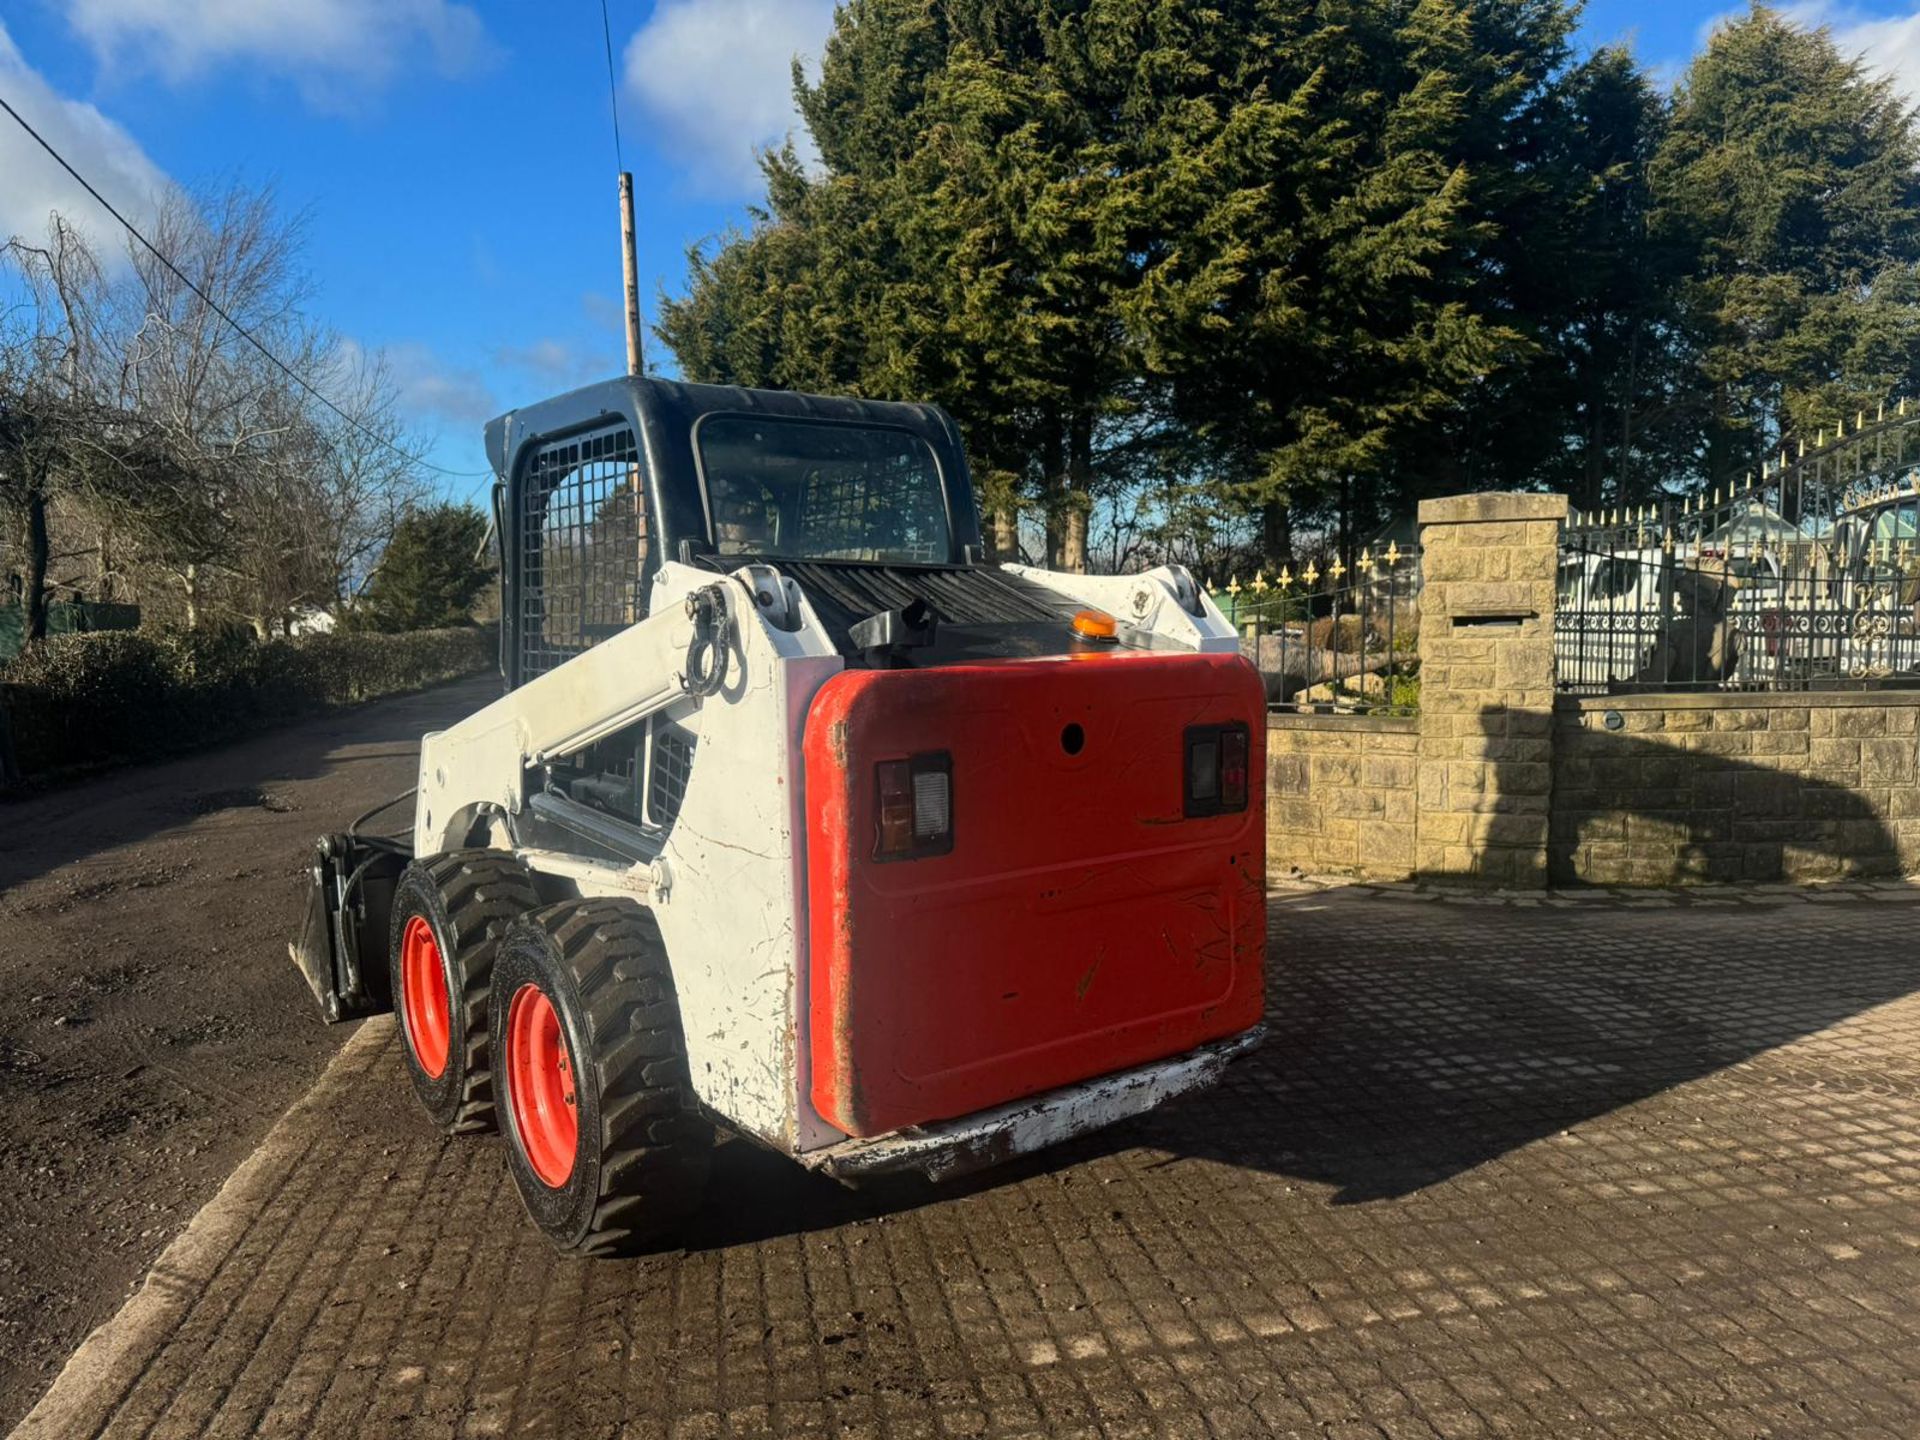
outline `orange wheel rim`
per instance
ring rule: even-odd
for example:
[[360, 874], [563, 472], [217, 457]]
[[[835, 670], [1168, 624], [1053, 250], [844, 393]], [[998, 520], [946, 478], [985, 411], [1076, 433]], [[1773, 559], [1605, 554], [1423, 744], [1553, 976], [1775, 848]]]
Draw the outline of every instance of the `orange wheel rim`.
[[402, 936], [401, 997], [402, 1018], [412, 1053], [425, 1074], [437, 1080], [446, 1070], [450, 1046], [450, 1000], [442, 954], [426, 918], [416, 915], [408, 920]]
[[505, 1067], [514, 1128], [527, 1161], [538, 1178], [550, 1188], [560, 1188], [573, 1172], [578, 1144], [577, 1098], [572, 1062], [557, 1012], [549, 998], [536, 984], [525, 984], [513, 995], [508, 1014]]

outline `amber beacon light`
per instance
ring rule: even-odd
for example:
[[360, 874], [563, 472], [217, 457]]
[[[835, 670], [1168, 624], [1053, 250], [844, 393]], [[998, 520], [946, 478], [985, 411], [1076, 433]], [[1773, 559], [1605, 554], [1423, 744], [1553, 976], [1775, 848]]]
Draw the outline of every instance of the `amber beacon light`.
[[1100, 641], [1115, 641], [1117, 626], [1114, 617], [1105, 611], [1089, 608], [1080, 610], [1073, 616], [1072, 627], [1076, 635], [1082, 639]]

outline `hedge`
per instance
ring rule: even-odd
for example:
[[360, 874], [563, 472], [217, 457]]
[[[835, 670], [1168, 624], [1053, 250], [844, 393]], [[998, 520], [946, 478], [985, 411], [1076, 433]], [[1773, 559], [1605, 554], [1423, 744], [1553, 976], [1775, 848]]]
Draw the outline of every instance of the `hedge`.
[[495, 664], [497, 640], [493, 629], [473, 627], [394, 634], [350, 632], [258, 642], [245, 632], [154, 631], [110, 632], [55, 636], [23, 652], [0, 671], [17, 768], [26, 778], [171, 753], [247, 733], [262, 726], [475, 673]]

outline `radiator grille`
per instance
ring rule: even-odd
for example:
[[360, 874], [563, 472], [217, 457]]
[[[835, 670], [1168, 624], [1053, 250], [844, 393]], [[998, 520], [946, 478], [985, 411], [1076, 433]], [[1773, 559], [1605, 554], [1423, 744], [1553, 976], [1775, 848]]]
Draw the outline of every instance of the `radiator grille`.
[[539, 446], [521, 478], [517, 634], [518, 680], [523, 683], [549, 671], [642, 618], [641, 577], [649, 534], [632, 428], [622, 425]]

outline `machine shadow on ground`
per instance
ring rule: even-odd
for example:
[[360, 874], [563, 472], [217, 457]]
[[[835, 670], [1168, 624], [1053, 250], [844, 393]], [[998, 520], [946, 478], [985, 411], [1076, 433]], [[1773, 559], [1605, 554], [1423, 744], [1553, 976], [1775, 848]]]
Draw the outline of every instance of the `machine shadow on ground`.
[[[1269, 1041], [1217, 1094], [1140, 1124], [1133, 1133], [1154, 1144], [1333, 1185], [1338, 1203], [1404, 1196], [1583, 1122], [1756, 1057], [1920, 988], [1920, 964], [1910, 951], [1914, 909], [1894, 902], [1814, 905], [1792, 896], [1612, 903], [1600, 893], [1566, 908], [1530, 903], [1489, 913], [1483, 902], [1299, 895], [1270, 906]], [[1640, 772], [1665, 759], [1732, 800], [1714, 809], [1676, 793], [1672, 808], [1624, 814], [1628, 826], [1650, 821], [1706, 879], [1740, 845], [1747, 879], [1772, 881], [1786, 873], [1787, 849], [1830, 855], [1840, 877], [1898, 872], [1896, 841], [1858, 793], [1725, 757], [1711, 761], [1638, 737], [1611, 737], [1604, 755]], [[1352, 944], [1333, 951], [1290, 944], [1289, 916], [1304, 906], [1352, 906]], [[1494, 824], [1538, 842], [1540, 814], [1494, 814]], [[1576, 831], [1553, 837], [1553, 865], [1564, 875]], [[1478, 875], [1422, 874], [1430, 886], [1486, 884]], [[1494, 767], [1488, 795], [1530, 793]], [[1489, 737], [1507, 734], [1504, 714], [1482, 716]], [[1750, 799], [1759, 818], [1749, 822], [1736, 808]], [[1771, 817], [1809, 816], [1804, 828]]]
[[[1335, 891], [1275, 898], [1269, 905], [1268, 1041], [1214, 1089], [1082, 1140], [943, 1187], [900, 1178], [852, 1192], [744, 1143], [722, 1148], [711, 1205], [690, 1242], [703, 1249], [907, 1209], [1139, 1146], [1332, 1186], [1335, 1204], [1403, 1197], [1492, 1161], [1528, 1144], [1745, 1061], [1920, 989], [1910, 934], [1920, 909], [1888, 900], [1814, 904], [1789, 896], [1642, 902], [1608, 900], [1602, 892], [1563, 908], [1532, 902], [1491, 911], [1484, 901]], [[1727, 758], [1714, 769], [1734, 794], [1768, 791], [1767, 813], [1819, 817], [1802, 832], [1776, 827], [1746, 853], [1759, 856], [1757, 878], [1780, 874], [1788, 845], [1803, 854], [1830, 846], [1840, 874], [1885, 874], [1895, 863], [1895, 841], [1857, 793]], [[1704, 861], [1725, 852], [1725, 821], [1704, 817], [1688, 840]], [[1608, 754], [1635, 763], [1680, 753], [1660, 743], [1618, 736]], [[1350, 942], [1329, 949], [1327, 916], [1328, 907], [1351, 915]], [[1480, 877], [1427, 874], [1429, 884], [1462, 886]], [[1689, 812], [1676, 808], [1650, 817], [1670, 827]]]
[[[1216, 1087], [1101, 1133], [944, 1186], [903, 1178], [851, 1191], [742, 1141], [721, 1147], [707, 1207], [685, 1243], [706, 1250], [909, 1210], [1133, 1149], [1161, 1151], [1166, 1163], [1200, 1159], [1329, 1186], [1336, 1205], [1400, 1198], [1497, 1160], [1522, 1147], [1740, 1063], [1920, 989], [1920, 964], [1909, 953], [1916, 908], [1890, 902], [1679, 905], [1664, 909], [1501, 909], [1494, 924], [1485, 905], [1336, 891], [1285, 897], [1270, 905], [1269, 1040]], [[1297, 947], [1293, 914], [1331, 909], [1351, 915], [1351, 948]], [[1300, 926], [1325, 940], [1327, 916]]]

